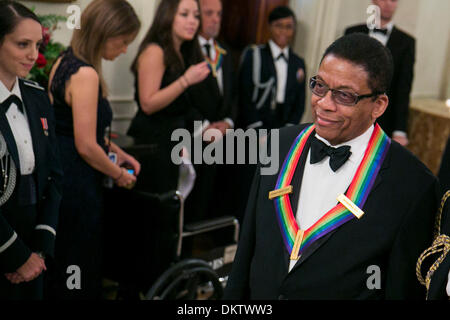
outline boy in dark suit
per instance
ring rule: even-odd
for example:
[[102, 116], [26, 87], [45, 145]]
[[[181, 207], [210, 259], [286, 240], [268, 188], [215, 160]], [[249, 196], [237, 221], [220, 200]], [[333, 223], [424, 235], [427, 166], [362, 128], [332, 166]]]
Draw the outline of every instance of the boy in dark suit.
[[324, 53], [317, 75], [311, 78], [309, 85], [312, 92], [311, 103], [314, 123], [285, 128], [279, 131], [279, 145], [279, 161], [284, 164], [275, 175], [261, 175], [258, 167], [252, 186], [238, 248], [224, 298], [235, 299], [423, 299], [426, 293], [415, 277], [415, 265], [418, 257], [431, 242], [434, 217], [437, 208], [439, 193], [437, 180], [427, 168], [408, 151], [387, 136], [376, 122], [386, 109], [389, 101], [385, 93], [392, 77], [392, 58], [390, 52], [378, 41], [359, 33], [343, 37], [335, 41]]
[[412, 85], [415, 57], [415, 39], [395, 26], [392, 20], [394, 14], [397, 8], [398, 0], [373, 0], [372, 2], [380, 8], [380, 27], [370, 30], [367, 25], [358, 25], [346, 29], [345, 34], [360, 32], [367, 34], [383, 43], [391, 52], [394, 60], [394, 70], [392, 82], [387, 92], [389, 99], [389, 105], [386, 111], [377, 121], [386, 133], [399, 143], [405, 146], [408, 144], [407, 133], [407, 129], [410, 95]]

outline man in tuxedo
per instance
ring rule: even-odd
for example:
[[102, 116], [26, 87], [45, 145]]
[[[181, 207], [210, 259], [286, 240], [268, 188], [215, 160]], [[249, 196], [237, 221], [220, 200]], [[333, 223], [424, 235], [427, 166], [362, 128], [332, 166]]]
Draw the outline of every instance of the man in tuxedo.
[[389, 99], [389, 105], [386, 111], [378, 120], [378, 122], [385, 132], [400, 144], [405, 146], [408, 144], [407, 131], [407, 127], [411, 88], [412, 86], [415, 57], [415, 39], [395, 26], [392, 20], [398, 5], [398, 0], [372, 0], [374, 4], [380, 8], [380, 27], [370, 30], [367, 25], [358, 25], [346, 29], [345, 34], [360, 32], [367, 34], [383, 43], [391, 52], [394, 60], [394, 70], [392, 82], [387, 92]]
[[[198, 38], [199, 43], [206, 61], [212, 71], [205, 80], [191, 88], [193, 100], [206, 125], [203, 129], [203, 134], [210, 129], [219, 130], [223, 138], [225, 138], [226, 130], [234, 128], [233, 114], [234, 110], [233, 68], [231, 54], [227, 47], [216, 40], [220, 30], [222, 15], [222, 0], [200, 0], [202, 23]], [[214, 216], [220, 215], [219, 208], [223, 208], [216, 201], [225, 200], [228, 188], [229, 167], [203, 164], [195, 166], [197, 178], [192, 192], [187, 201], [187, 212], [186, 217], [188, 221], [194, 221]], [[205, 141], [205, 147], [210, 141]]]
[[303, 59], [296, 55], [290, 47], [295, 34], [296, 22], [295, 14], [287, 7], [281, 6], [273, 9], [269, 15], [269, 23], [270, 39], [267, 44], [259, 46], [252, 46], [244, 52], [239, 75], [239, 86], [240, 124], [245, 128], [264, 128], [269, 129], [298, 124], [304, 111], [305, 95], [305, 64]]
[[389, 101], [386, 93], [392, 74], [392, 58], [389, 51], [378, 41], [362, 34], [352, 34], [336, 40], [324, 53], [317, 75], [311, 78], [309, 85], [312, 92], [311, 103], [314, 123], [282, 128], [279, 133], [279, 147], [279, 160], [283, 165], [275, 175], [261, 175], [259, 166], [254, 178], [238, 248], [225, 293], [225, 299], [418, 299], [426, 296], [415, 275], [415, 264], [422, 251], [431, 243], [433, 224], [439, 196], [437, 180], [425, 166], [408, 151], [387, 136], [376, 122], [386, 109]]

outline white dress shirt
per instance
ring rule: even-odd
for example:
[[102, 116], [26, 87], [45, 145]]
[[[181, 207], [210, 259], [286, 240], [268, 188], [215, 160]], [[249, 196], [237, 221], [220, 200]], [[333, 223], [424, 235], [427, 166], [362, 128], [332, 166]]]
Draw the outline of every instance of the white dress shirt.
[[[277, 77], [277, 84], [276, 103], [285, 103], [285, 95], [288, 72], [289, 46], [282, 49], [271, 40], [268, 41], [273, 56]], [[286, 60], [281, 58], [277, 60], [277, 59], [282, 52], [286, 58]]]
[[[369, 36], [379, 41], [385, 46], [386, 46], [388, 42], [394, 26], [394, 24], [392, 21], [385, 25], [383, 29], [387, 29], [387, 33], [385, 36], [383, 33], [377, 32], [372, 31], [374, 30], [369, 30]], [[393, 131], [393, 136], [401, 136], [406, 138], [407, 137], [407, 133], [403, 131], [397, 130]]]
[[[338, 147], [346, 145], [351, 147], [351, 154], [348, 160], [335, 172], [330, 168], [329, 163], [330, 157], [326, 156], [322, 161], [314, 164], [310, 164], [310, 158], [311, 152], [309, 149], [305, 165], [296, 216], [296, 220], [298, 225], [301, 230], [306, 230], [310, 227], [337, 204], [337, 196], [346, 192], [362, 160], [374, 128], [373, 124], [365, 133], [347, 142], [332, 147]], [[317, 138], [326, 144], [331, 145], [328, 141], [316, 134]], [[296, 261], [290, 261], [289, 271], [292, 269]]]
[[[34, 171], [35, 165], [35, 158], [30, 128], [27, 120], [26, 109], [24, 106], [24, 114], [20, 111], [14, 102], [9, 108], [6, 114], [7, 119], [15, 140], [17, 147], [19, 158], [21, 175], [29, 175]], [[13, 94], [19, 97], [23, 104], [23, 102], [19, 85], [19, 81], [17, 77], [12, 91], [9, 91], [4, 84], [0, 80], [0, 102], [3, 103], [9, 96]]]
[[[208, 40], [207, 40], [199, 34], [198, 37], [199, 42], [202, 52], [205, 57], [208, 56], [206, 51], [205, 44], [209, 44], [210, 46], [209, 53], [210, 51], [210, 58], [214, 61], [216, 57], [217, 53], [215, 47], [214, 39], [212, 37]], [[216, 78], [220, 93], [223, 95], [223, 68], [221, 67], [216, 73]], [[230, 125], [231, 128], [234, 128], [234, 123], [232, 119], [230, 118], [226, 118], [222, 120], [226, 122]]]
[[383, 33], [377, 32], [372, 31], [374, 30], [369, 30], [369, 36], [378, 40], [385, 46], [386, 46], [392, 32], [394, 25], [394, 24], [392, 21], [385, 25], [383, 29], [387, 29], [387, 33], [385, 36]]

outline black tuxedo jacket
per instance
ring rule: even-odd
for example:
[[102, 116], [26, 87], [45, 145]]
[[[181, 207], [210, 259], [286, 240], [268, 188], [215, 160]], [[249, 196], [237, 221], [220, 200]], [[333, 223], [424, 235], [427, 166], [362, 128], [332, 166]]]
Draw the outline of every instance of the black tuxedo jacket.
[[[259, 88], [256, 102], [251, 101], [254, 93], [253, 72], [253, 50], [249, 49], [244, 53], [242, 62], [239, 73], [239, 101], [240, 111], [239, 120], [240, 126], [245, 128], [250, 125], [258, 122], [262, 122], [262, 128], [279, 128], [289, 124], [299, 124], [304, 111], [305, 99], [306, 67], [303, 59], [298, 56], [290, 49], [289, 52], [288, 71], [285, 96], [285, 102], [281, 110], [271, 111], [271, 104], [276, 94], [277, 82], [277, 75], [275, 67], [274, 60], [269, 44], [260, 46], [261, 61], [260, 82], [265, 84], [272, 76], [275, 80], [273, 86], [274, 90], [270, 92], [269, 96], [265, 101], [261, 108], [257, 109], [256, 105], [263, 95], [265, 90]], [[297, 73], [299, 69], [303, 70], [303, 76], [300, 82], [297, 79]]]
[[[415, 55], [415, 39], [401, 30], [394, 26], [386, 46], [391, 52], [393, 58], [394, 70], [392, 81], [387, 93], [389, 100], [389, 105], [386, 111], [377, 121], [386, 133], [391, 136], [393, 131], [398, 130], [407, 132], [408, 114], [409, 110], [410, 96], [413, 78]], [[345, 34], [359, 32], [368, 34], [369, 30], [366, 25], [358, 25], [346, 29]]]
[[[225, 293], [225, 299], [388, 299], [425, 298], [425, 291], [416, 279], [415, 270], [416, 261], [422, 251], [428, 247], [431, 242], [433, 223], [438, 201], [438, 188], [436, 179], [423, 164], [405, 149], [393, 141], [366, 202], [362, 209], [365, 213], [360, 220], [354, 218], [317, 241], [304, 252], [292, 270], [288, 274], [289, 258], [288, 252], [284, 245], [277, 221], [274, 201], [268, 199], [269, 192], [274, 190], [278, 174], [270, 176], [261, 176], [259, 171], [256, 172], [250, 194], [245, 218], [236, 255]], [[294, 140], [305, 126], [284, 127], [280, 132], [280, 164], [282, 164]], [[307, 152], [303, 152], [292, 180], [294, 191], [290, 198], [293, 212], [297, 211], [297, 206]], [[379, 267], [381, 289], [370, 289], [374, 275], [373, 266]], [[310, 139], [305, 147], [309, 151]]]
[[231, 52], [227, 47], [219, 43], [219, 46], [226, 50], [227, 52], [224, 56], [222, 67], [223, 87], [223, 94], [221, 94], [217, 81], [211, 72], [205, 80], [195, 85], [190, 88], [190, 93], [193, 103], [203, 118], [198, 120], [202, 120], [206, 119], [212, 122], [220, 121], [226, 118], [229, 118], [235, 121], [235, 91], [233, 66]]
[[[34, 83], [20, 79], [20, 86], [23, 104], [26, 112], [33, 142], [33, 149], [35, 157], [35, 170], [33, 174], [36, 184], [37, 202], [35, 210], [24, 209], [17, 200], [17, 190], [20, 183], [20, 163], [16, 143], [4, 110], [0, 110], [0, 130], [6, 142], [8, 150], [17, 168], [17, 179], [16, 186], [12, 195], [9, 199], [0, 209], [0, 247], [7, 243], [9, 244], [0, 254], [0, 274], [14, 272], [26, 262], [32, 252], [42, 252], [47, 255], [53, 256], [55, 237], [51, 230], [56, 230], [61, 196], [61, 185], [62, 171], [59, 160], [59, 156], [54, 131], [55, 126], [53, 112], [45, 90]], [[41, 119], [46, 120], [48, 128], [42, 123]], [[30, 211], [33, 215], [29, 216]]]

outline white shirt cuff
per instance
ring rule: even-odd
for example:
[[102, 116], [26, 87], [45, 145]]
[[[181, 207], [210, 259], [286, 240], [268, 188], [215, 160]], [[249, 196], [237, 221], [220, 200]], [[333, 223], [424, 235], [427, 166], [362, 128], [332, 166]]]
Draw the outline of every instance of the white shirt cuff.
[[226, 122], [230, 125], [230, 129], [234, 129], [234, 123], [232, 119], [230, 118], [226, 118], [222, 120], [225, 122]]
[[247, 129], [254, 129], [262, 126], [263, 124], [263, 122], [262, 121], [258, 121], [258, 122], [253, 123], [248, 126], [247, 125]]
[[395, 132], [394, 130], [392, 135], [393, 137], [397, 136], [407, 138], [407, 133], [403, 131], [397, 130]]

